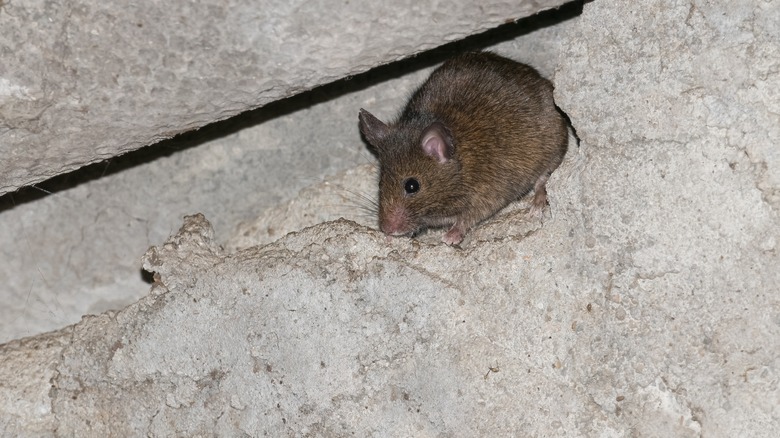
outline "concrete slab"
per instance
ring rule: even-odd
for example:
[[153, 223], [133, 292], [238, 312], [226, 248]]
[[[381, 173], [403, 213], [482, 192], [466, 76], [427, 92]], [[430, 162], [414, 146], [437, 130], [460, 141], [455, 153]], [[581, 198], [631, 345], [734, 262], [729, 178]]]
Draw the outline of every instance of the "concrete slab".
[[376, 2], [241, 0], [164, 3], [148, 0], [125, 3], [82, 0], [73, 2], [54, 1], [0, 2], [0, 158], [0, 195], [94, 162], [99, 162], [338, 79], [364, 71], [565, 3], [561, 0], [490, 1], [477, 3], [461, 0]]

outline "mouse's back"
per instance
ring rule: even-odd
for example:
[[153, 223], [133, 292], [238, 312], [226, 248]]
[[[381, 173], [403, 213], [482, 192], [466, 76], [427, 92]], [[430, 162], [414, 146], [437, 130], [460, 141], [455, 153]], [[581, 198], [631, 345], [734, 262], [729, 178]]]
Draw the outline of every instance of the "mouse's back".
[[398, 125], [420, 125], [416, 119], [439, 120], [450, 130], [454, 143], [454, 156], [462, 165], [468, 183], [481, 187], [488, 184], [495, 189], [495, 184], [505, 181], [526, 187], [524, 192], [530, 190], [536, 178], [532, 176], [560, 161], [566, 150], [568, 134], [565, 120], [555, 107], [552, 84], [531, 67], [491, 53], [465, 53], [448, 61], [434, 71], [428, 80], [416, 91], [399, 117]]

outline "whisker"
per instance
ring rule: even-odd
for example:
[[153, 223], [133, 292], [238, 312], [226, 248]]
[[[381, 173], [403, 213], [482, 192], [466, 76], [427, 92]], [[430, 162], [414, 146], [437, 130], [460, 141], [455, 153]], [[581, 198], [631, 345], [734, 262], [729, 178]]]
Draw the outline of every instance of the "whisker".
[[333, 214], [352, 217], [357, 217], [362, 218], [373, 219], [377, 217], [376, 213], [362, 206], [358, 205], [344, 205], [324, 204], [323, 207], [333, 212]]
[[340, 185], [334, 186], [346, 193], [350, 194], [352, 196], [344, 198], [348, 201], [353, 202], [357, 206], [367, 211], [367, 212], [377, 214], [379, 209], [378, 201], [372, 196], [369, 196], [364, 194], [344, 187]]

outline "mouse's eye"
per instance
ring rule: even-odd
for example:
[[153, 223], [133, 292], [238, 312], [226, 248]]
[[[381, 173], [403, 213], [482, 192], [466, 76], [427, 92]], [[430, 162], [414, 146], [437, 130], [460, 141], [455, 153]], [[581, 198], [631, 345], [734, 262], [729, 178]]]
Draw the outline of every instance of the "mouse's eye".
[[407, 195], [408, 194], [413, 194], [419, 191], [420, 187], [420, 183], [415, 179], [413, 178], [409, 178], [404, 181], [404, 189]]

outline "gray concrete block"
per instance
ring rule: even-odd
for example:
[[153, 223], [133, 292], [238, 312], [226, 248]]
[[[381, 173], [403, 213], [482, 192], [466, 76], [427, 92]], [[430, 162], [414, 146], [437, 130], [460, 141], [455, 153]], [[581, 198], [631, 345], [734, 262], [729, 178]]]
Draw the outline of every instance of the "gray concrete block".
[[91, 163], [98, 162], [324, 84], [538, 12], [562, 4], [564, 0], [474, 3], [467, 1], [429, 2], [423, 1], [369, 2], [249, 1], [243, 0], [165, 3], [142, 1], [127, 4], [84, 0], [75, 2], [0, 2], [0, 17], [3, 29], [0, 44], [0, 195]]
[[595, 282], [594, 293], [605, 316], [599, 329], [573, 349], [597, 361], [578, 360], [571, 378], [584, 383], [583, 392], [604, 410], [595, 421], [599, 428], [624, 433], [629, 429], [641, 436], [774, 436], [780, 432], [780, 393], [776, 385], [780, 353], [780, 272], [776, 247], [778, 224], [777, 171], [780, 161], [774, 139], [780, 138], [775, 94], [780, 84], [780, 76], [766, 73], [778, 69], [780, 7], [770, 2], [731, 2], [689, 3], [611, 1], [590, 3], [570, 31], [556, 78], [556, 100], [580, 130], [582, 164], [573, 183], [562, 188], [577, 191], [576, 196], [564, 196], [576, 219], [571, 235], [578, 274]]

